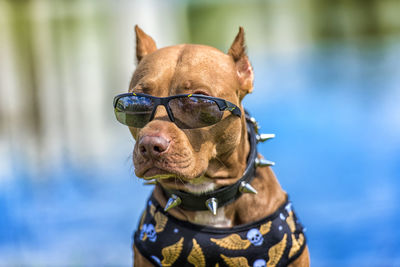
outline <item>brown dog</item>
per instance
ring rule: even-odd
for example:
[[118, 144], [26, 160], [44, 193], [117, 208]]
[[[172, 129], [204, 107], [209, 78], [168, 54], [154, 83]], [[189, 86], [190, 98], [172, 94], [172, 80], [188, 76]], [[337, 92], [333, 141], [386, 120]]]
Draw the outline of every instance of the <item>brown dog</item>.
[[[167, 220], [183, 225], [182, 221], [197, 229], [198, 225], [208, 226], [199, 229], [210, 227], [225, 229], [253, 223], [275, 213], [279, 217], [277, 212], [287, 200], [287, 195], [281, 188], [275, 176], [270, 168], [259, 163], [245, 191], [242, 183], [240, 192], [259, 192], [255, 194], [245, 194], [228, 201], [222, 207], [216, 198], [203, 204], [205, 208], [200, 210], [185, 208], [183, 197], [178, 192], [189, 192], [189, 196], [197, 197], [207, 193], [211, 194], [221, 188], [226, 188], [237, 183], [249, 166], [249, 154], [252, 150], [249, 134], [249, 124], [240, 101], [253, 90], [253, 71], [245, 51], [244, 32], [241, 28], [227, 54], [208, 46], [186, 44], [157, 49], [153, 39], [136, 26], [136, 49], [138, 65], [130, 83], [129, 92], [136, 94], [140, 93], [158, 97], [164, 97], [186, 94], [211, 96], [226, 100], [240, 108], [241, 116], [235, 115], [227, 109], [219, 121], [204, 127], [179, 127], [177, 122], [172, 122], [166, 107], [156, 106], [152, 120], [138, 127], [129, 128], [136, 141], [133, 156], [136, 175], [155, 184], [153, 199], [148, 206], [148, 214], [154, 215], [156, 224], [145, 224], [146, 211], [142, 217], [137, 235], [140, 241], [150, 243], [163, 242], [161, 256], [144, 256], [143, 250], [139, 251], [137, 241], [134, 246], [134, 266], [152, 266], [157, 263], [166, 266], [174, 266], [186, 249], [188, 255], [179, 265], [186, 261], [189, 266], [283, 266], [280, 260], [286, 255], [298, 253], [290, 262], [290, 266], [309, 266], [309, 256], [303, 235], [296, 233], [291, 211], [281, 218], [294, 232], [282, 235], [276, 240], [268, 237], [275, 222], [262, 225], [256, 231], [262, 235], [255, 235], [263, 244], [270, 243], [270, 249], [264, 253], [266, 259], [255, 261], [241, 255], [248, 248], [255, 247], [260, 244], [234, 233], [222, 239], [209, 238], [226, 252], [239, 253], [230, 257], [221, 252], [216, 256], [209, 256], [207, 251], [215, 249], [204, 247], [196, 238], [196, 232], [181, 236], [178, 242], [166, 240], [159, 234], [164, 230]], [[187, 121], [200, 119], [196, 115], [183, 117]], [[157, 209], [167, 205], [166, 212]], [[186, 245], [183, 240], [187, 240], [191, 245]], [[173, 232], [178, 233], [179, 229], [175, 228]]]

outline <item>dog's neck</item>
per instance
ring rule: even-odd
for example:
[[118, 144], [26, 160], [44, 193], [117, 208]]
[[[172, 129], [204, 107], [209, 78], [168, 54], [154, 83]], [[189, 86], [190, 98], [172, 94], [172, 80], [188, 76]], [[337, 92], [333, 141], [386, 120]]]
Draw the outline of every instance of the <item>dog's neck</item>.
[[[256, 176], [251, 185], [258, 190], [258, 195], [248, 194], [244, 194], [234, 202], [218, 209], [215, 216], [208, 211], [191, 211], [182, 209], [177, 207], [167, 211], [173, 216], [179, 219], [194, 223], [217, 227], [230, 227], [258, 220], [272, 213], [286, 201], [286, 194], [281, 188], [272, 170], [268, 167], [258, 168], [256, 172]], [[166, 206], [167, 200], [160, 185], [157, 184], [153, 193], [156, 199], [160, 204], [162, 206]]]
[[[274, 212], [286, 199], [285, 193], [281, 188], [275, 176], [269, 167], [257, 168], [255, 176], [251, 184], [254, 186], [259, 193], [255, 195], [251, 194], [244, 194], [232, 203], [219, 208], [215, 216], [209, 210], [201, 211], [190, 211], [177, 207], [167, 211], [172, 215], [182, 220], [186, 220], [194, 223], [216, 227], [228, 227], [253, 221], [260, 219]], [[233, 184], [241, 178], [246, 167], [247, 160], [250, 149], [250, 144], [247, 133], [246, 127], [242, 127], [240, 144], [236, 147], [234, 151], [222, 159], [224, 168], [220, 171], [213, 174], [218, 177], [228, 177], [223, 179], [202, 177], [199, 183], [186, 185], [186, 189], [190, 192], [195, 194], [214, 190], [216, 188]], [[162, 206], [166, 205], [167, 199], [160, 185], [157, 184], [154, 191], [155, 197]], [[248, 207], [257, 207], [251, 209]], [[245, 125], [245, 120], [242, 121]]]

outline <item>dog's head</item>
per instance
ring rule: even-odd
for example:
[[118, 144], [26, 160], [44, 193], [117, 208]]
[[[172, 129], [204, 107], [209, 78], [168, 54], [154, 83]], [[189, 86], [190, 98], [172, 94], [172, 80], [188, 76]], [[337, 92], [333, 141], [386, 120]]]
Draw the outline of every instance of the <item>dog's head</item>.
[[217, 186], [232, 183], [241, 176], [244, 169], [249, 148], [248, 146], [244, 112], [241, 101], [246, 94], [252, 91], [253, 85], [253, 71], [245, 51], [244, 32], [241, 28], [227, 54], [210, 46], [185, 44], [157, 49], [153, 39], [136, 26], [136, 51], [138, 63], [130, 84], [129, 92], [142, 93], [159, 97], [164, 97], [182, 94], [199, 94], [221, 98], [241, 107], [242, 117], [234, 116], [230, 111], [225, 111], [221, 121], [210, 126], [193, 129], [181, 129], [175, 123], [171, 121], [164, 106], [160, 105], [156, 109], [154, 118], [142, 128], [129, 127], [131, 132], [136, 141], [133, 154], [133, 159], [136, 175], [141, 178], [148, 179], [156, 179], [165, 187], [196, 191], [197, 187], [201, 191], [211, 190]]

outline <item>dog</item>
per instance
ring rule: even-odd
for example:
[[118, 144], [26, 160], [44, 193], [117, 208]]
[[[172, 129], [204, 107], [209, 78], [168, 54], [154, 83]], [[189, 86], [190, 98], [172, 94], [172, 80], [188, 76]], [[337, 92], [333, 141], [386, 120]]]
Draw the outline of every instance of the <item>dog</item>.
[[147, 203], [134, 236], [133, 252], [134, 256], [134, 266], [309, 266], [309, 254], [302, 226], [298, 220], [286, 193], [282, 189], [270, 167], [273, 163], [264, 159], [257, 153], [256, 144], [273, 136], [259, 134], [257, 123], [244, 109], [241, 103], [244, 97], [253, 91], [253, 69], [246, 53], [244, 31], [241, 26], [228, 52], [224, 53], [215, 48], [203, 45], [182, 44], [158, 49], [153, 39], [137, 26], [135, 26], [137, 67], [131, 80], [128, 93], [116, 96], [114, 100], [115, 113], [119, 121], [129, 126], [129, 130], [136, 141], [133, 153], [133, 160], [136, 176], [145, 180], [145, 184], [156, 185]]

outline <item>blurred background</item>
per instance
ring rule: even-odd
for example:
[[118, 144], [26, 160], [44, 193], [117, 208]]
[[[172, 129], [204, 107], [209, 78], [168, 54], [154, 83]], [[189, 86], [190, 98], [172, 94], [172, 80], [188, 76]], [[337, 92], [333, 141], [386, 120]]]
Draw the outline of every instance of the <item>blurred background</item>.
[[265, 157], [276, 162], [274, 169], [283, 187], [289, 192], [299, 216], [307, 230], [312, 266], [400, 266], [400, 212], [400, 25], [400, 0], [298, 0], [206, 1], [50, 0], [0, 0], [0, 266], [129, 266], [131, 262], [131, 235], [151, 188], [145, 187], [134, 175], [131, 159], [134, 142], [126, 127], [115, 121], [112, 104], [113, 96], [126, 91], [135, 66], [134, 24], [138, 24], [155, 39], [158, 47], [182, 43], [208, 44], [227, 52], [241, 24], [245, 29], [249, 56], [255, 71], [255, 92], [245, 98], [245, 106], [258, 120], [264, 132], [276, 134], [276, 139], [258, 147]]

